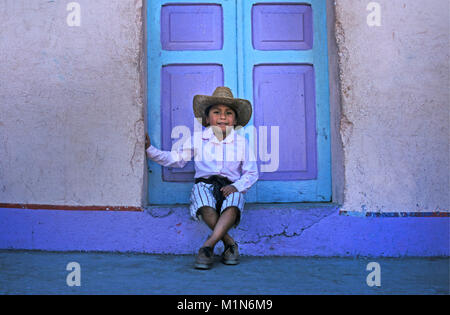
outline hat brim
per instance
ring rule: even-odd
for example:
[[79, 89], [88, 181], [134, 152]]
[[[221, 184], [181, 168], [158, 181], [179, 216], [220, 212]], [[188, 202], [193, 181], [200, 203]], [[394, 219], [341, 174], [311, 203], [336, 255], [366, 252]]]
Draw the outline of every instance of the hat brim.
[[236, 98], [220, 97], [211, 96], [203, 95], [195, 95], [193, 102], [193, 109], [195, 117], [199, 120], [202, 125], [206, 127], [207, 126], [205, 112], [208, 107], [215, 105], [225, 105], [231, 108], [236, 111], [237, 117], [237, 126], [243, 127], [248, 124], [252, 115], [252, 108], [251, 104], [248, 100]]

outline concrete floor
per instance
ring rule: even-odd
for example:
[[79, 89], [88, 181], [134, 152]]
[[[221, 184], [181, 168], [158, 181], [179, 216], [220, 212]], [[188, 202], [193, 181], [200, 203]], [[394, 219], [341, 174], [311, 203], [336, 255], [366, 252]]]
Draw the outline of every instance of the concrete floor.
[[[219, 256], [212, 270], [204, 271], [193, 269], [194, 256], [190, 256], [102, 253], [65, 253], [22, 251], [0, 251], [0, 294], [115, 294], [228, 295], [260, 295], [271, 294], [275, 295], [326, 294], [449, 294], [449, 258], [313, 258], [291, 257], [241, 257], [241, 264], [237, 266], [226, 266], [219, 262]], [[365, 269], [370, 262], [377, 262], [381, 268], [381, 286], [369, 287], [365, 281], [370, 272]], [[77, 262], [80, 266], [81, 286], [68, 287], [66, 279], [71, 272], [65, 269], [70, 262]]]

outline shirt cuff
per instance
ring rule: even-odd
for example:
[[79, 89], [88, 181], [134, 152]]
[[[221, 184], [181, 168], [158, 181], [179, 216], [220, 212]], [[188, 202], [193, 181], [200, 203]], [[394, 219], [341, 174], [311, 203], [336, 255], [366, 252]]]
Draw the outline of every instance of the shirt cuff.
[[243, 188], [243, 185], [237, 181], [238, 182], [236, 182], [232, 184], [238, 191], [238, 192], [243, 193], [247, 192], [246, 191], [244, 186]]
[[148, 157], [151, 158], [155, 156], [159, 151], [157, 148], [152, 145], [150, 145], [150, 146], [146, 151]]

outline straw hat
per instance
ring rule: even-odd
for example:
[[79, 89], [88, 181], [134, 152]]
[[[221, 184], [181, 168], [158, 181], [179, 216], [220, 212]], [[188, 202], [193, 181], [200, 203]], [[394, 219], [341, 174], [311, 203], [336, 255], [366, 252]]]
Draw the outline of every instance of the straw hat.
[[206, 127], [206, 111], [210, 106], [217, 105], [227, 105], [235, 111], [237, 115], [237, 126], [241, 126], [244, 127], [249, 121], [251, 117], [252, 113], [252, 108], [251, 104], [248, 100], [235, 98], [234, 97], [231, 90], [227, 87], [217, 87], [212, 96], [202, 95], [195, 95], [193, 101], [193, 108], [194, 114], [197, 119], [202, 119], [201, 123]]

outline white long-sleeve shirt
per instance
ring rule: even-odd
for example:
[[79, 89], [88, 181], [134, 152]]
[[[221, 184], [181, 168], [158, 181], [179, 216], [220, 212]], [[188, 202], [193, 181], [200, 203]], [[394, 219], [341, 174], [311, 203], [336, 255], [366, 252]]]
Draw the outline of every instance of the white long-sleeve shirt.
[[219, 141], [214, 134], [210, 126], [204, 132], [193, 135], [178, 147], [173, 146], [172, 151], [162, 151], [151, 145], [147, 150], [147, 156], [155, 162], [163, 166], [168, 167], [183, 168], [194, 156], [195, 168], [195, 178], [207, 178], [213, 175], [217, 175], [225, 177], [231, 181], [238, 191], [243, 193], [247, 192], [250, 188], [258, 179], [258, 173], [256, 157], [247, 140], [232, 129], [228, 136], [223, 141]]

